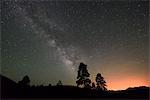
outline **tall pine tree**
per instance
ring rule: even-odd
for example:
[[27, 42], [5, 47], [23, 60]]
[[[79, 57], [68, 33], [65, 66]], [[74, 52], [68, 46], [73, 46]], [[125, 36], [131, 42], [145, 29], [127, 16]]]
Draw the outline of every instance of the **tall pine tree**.
[[83, 63], [80, 63], [78, 71], [77, 79], [76, 84], [77, 82], [77, 86], [82, 86], [86, 88], [90, 88], [91, 86], [90, 87], [91, 82], [90, 78], [89, 80], [90, 74], [88, 72], [87, 67], [88, 66]]
[[103, 77], [102, 77], [100, 73], [98, 73], [96, 77], [97, 87], [97, 89], [100, 89], [105, 91], [106, 89], [107, 91], [106, 85], [107, 87], [106, 82]]

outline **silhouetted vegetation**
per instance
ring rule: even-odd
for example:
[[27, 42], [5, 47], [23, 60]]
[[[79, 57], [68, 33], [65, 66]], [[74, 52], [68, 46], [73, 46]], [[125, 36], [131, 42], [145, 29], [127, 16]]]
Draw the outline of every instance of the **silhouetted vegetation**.
[[57, 86], [62, 86], [62, 82], [59, 80], [57, 84]]
[[28, 87], [29, 87], [30, 83], [30, 80], [28, 76], [26, 76], [28, 75], [24, 76], [22, 80], [18, 82], [19, 86], [23, 88]]
[[[1, 93], [1, 97], [4, 98], [137, 98], [148, 99], [149, 97], [149, 87], [144, 87], [129, 88], [125, 90], [115, 91], [113, 91], [107, 90], [106, 85], [106, 83], [104, 79], [100, 73], [97, 74], [95, 80], [96, 78], [96, 86], [94, 82], [93, 81], [91, 85], [91, 81], [89, 78], [90, 74], [89, 74], [87, 69], [87, 65], [80, 63], [78, 73], [77, 80], [78, 78], [77, 82], [76, 80], [77, 86], [67, 86], [63, 85], [61, 81], [59, 80], [57, 84], [54, 86], [53, 87], [50, 83], [48, 86], [44, 86], [42, 85], [36, 86], [34, 85], [30, 86], [30, 79], [27, 75], [23, 77], [23, 79], [17, 83], [5, 77], [0, 75], [1, 79], [1, 86], [2, 88]], [[83, 88], [80, 88], [80, 84], [81, 86]]]
[[83, 63], [80, 63], [78, 71], [77, 80], [78, 78], [77, 82], [76, 80], [77, 86], [81, 86], [80, 85], [86, 88], [90, 88], [91, 86], [90, 87], [91, 80], [89, 79], [90, 75], [88, 72], [87, 67], [88, 66]]
[[96, 77], [97, 87], [97, 89], [100, 89], [106, 91], [107, 90], [106, 86], [107, 86], [105, 81], [103, 77], [102, 77], [100, 73], [98, 73]]
[[92, 82], [92, 89], [95, 89], [96, 87], [94, 82]]

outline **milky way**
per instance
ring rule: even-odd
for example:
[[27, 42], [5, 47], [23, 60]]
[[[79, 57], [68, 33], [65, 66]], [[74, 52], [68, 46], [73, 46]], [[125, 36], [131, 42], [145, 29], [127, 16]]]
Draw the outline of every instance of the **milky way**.
[[108, 0], [104, 1], [102, 0], [84, 1], [80, 0], [76, 1], [65, 1], [42, 0], [36, 1], [20, 0], [3, 0], [2, 5], [2, 18], [1, 22], [2, 26], [2, 74], [16, 81], [20, 80], [24, 75], [29, 75], [31, 79], [31, 84], [47, 84], [51, 83], [55, 85], [58, 80], [62, 80], [63, 84], [75, 85], [76, 77], [79, 63], [83, 62], [88, 65], [88, 69], [90, 74], [91, 74], [90, 79], [95, 82], [95, 77], [98, 72], [102, 73], [108, 84], [108, 89], [124, 89], [130, 86], [148, 85], [148, 25], [149, 19], [148, 1], [135, 0], [129, 1]]
[[[63, 44], [60, 43], [59, 40], [57, 40], [53, 34], [47, 34], [49, 33], [45, 31], [42, 27], [38, 26], [38, 23], [35, 23], [32, 18], [28, 14], [25, 8], [22, 8], [18, 5], [20, 4], [13, 4], [15, 5], [10, 5], [14, 7], [14, 11], [12, 11], [12, 14], [17, 17], [17, 16], [21, 17], [20, 23], [23, 23], [29, 26], [30, 26], [31, 30], [33, 30], [33, 32], [42, 38], [46, 40], [47, 40], [48, 45], [56, 49], [57, 53], [64, 64], [66, 64], [66, 66], [73, 67], [75, 65], [77, 65], [77, 60], [78, 60], [81, 61], [82, 61], [80, 57], [80, 60], [79, 59], [79, 58], [76, 50], [77, 49], [72, 46], [69, 47], [69, 46], [65, 48], [64, 49]], [[48, 26], [50, 30], [54, 30], [60, 32], [65, 31], [62, 29], [64, 28], [60, 26], [54, 21], [56, 20], [50, 19], [45, 15], [44, 17], [42, 14], [36, 14], [36, 13], [32, 16], [35, 16], [38, 20], [39, 21], [43, 23], [44, 24], [48, 24]], [[39, 9], [37, 10], [40, 12], [43, 12], [39, 10], [41, 9]], [[70, 68], [73, 69], [75, 68]]]

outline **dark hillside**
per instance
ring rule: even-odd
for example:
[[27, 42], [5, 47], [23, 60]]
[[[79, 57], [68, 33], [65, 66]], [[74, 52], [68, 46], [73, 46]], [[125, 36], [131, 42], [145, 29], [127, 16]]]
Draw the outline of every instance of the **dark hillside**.
[[64, 86], [66, 85], [58, 86], [46, 86], [24, 87], [20, 87], [20, 85], [9, 79], [3, 76], [1, 76], [1, 85], [2, 89], [1, 94], [2, 98], [129, 98], [140, 99], [138, 98], [144, 99], [148, 99], [149, 97], [149, 88], [147, 87], [142, 87], [128, 88], [127, 90], [117, 91], [105, 91], [93, 89], [84, 88], [80, 88], [75, 86]]
[[1, 83], [1, 96], [4, 97], [14, 97], [18, 96], [19, 92], [20, 94], [19, 88], [17, 83], [8, 78], [4, 76], [0, 75]]

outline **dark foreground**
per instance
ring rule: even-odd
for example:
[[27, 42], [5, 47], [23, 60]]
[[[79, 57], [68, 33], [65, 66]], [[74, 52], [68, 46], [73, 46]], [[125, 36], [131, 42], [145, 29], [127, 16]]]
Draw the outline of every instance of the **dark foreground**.
[[131, 99], [129, 99], [125, 98], [127, 99], [123, 98], [3, 98], [0, 100], [150, 100], [148, 99], [141, 98], [139, 99], [133, 99], [135, 98]]
[[12, 100], [12, 98], [21, 100], [23, 98], [22, 100], [28, 99], [30, 100], [30, 99], [32, 100], [36, 98], [36, 99], [38, 98], [39, 100], [42, 99], [52, 98], [48, 100], [50, 100], [55, 98], [55, 100], [59, 100], [63, 98], [66, 100], [66, 98], [68, 98], [67, 100], [72, 100], [74, 97], [74, 100], [76, 99], [85, 100], [90, 100], [94, 99], [99, 100], [108, 100], [112, 99], [117, 100], [115, 99], [122, 100], [131, 100], [129, 99], [144, 100], [149, 99], [149, 87], [142, 87], [130, 88], [126, 90], [118, 91], [104, 91], [92, 89], [79, 88], [74, 86], [48, 86], [30, 87], [21, 87], [16, 83], [9, 79], [3, 76], [1, 76], [1, 98], [3, 99], [7, 99], [9, 100], [11, 98]]

